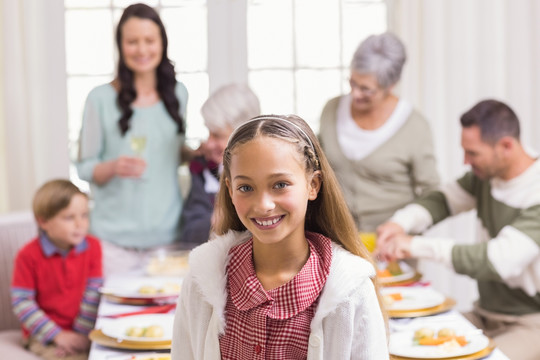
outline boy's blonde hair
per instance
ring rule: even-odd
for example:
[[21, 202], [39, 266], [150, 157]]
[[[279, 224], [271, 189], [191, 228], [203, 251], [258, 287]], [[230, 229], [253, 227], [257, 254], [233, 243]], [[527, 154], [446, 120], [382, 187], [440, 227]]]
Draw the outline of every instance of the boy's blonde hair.
[[51, 219], [70, 204], [72, 198], [76, 195], [82, 195], [87, 198], [89, 197], [72, 183], [68, 180], [62, 179], [57, 179], [46, 182], [36, 192], [33, 199], [33, 212], [36, 219], [44, 220], [45, 221]]

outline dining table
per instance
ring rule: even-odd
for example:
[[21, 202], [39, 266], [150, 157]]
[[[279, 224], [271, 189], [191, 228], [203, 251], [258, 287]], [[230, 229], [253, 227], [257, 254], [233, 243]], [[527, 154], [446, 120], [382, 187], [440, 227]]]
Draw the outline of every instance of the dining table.
[[[109, 297], [102, 295], [98, 309], [98, 316], [95, 325], [95, 329], [102, 329], [113, 324], [118, 319], [128, 316], [134, 316], [141, 313], [149, 313], [155, 312], [173, 314], [175, 309], [175, 300], [169, 301], [165, 304], [140, 305], [126, 304], [121, 302], [108, 300]], [[169, 349], [149, 349], [141, 350], [125, 349], [117, 347], [105, 346], [99, 344], [94, 340], [91, 345], [89, 356], [89, 360], [100, 360], [123, 359], [123, 354], [127, 360], [130, 355], [137, 354], [155, 353], [156, 354], [169, 353]], [[105, 289], [124, 289], [131, 284], [135, 284], [148, 283], [155, 283], [155, 277], [147, 275], [143, 270], [120, 274], [115, 274], [106, 278], [103, 287]], [[174, 277], [169, 277], [171, 281], [181, 281], [181, 277]]]
[[[402, 316], [394, 317], [390, 316], [389, 323], [390, 337], [394, 332], [412, 331], [419, 328], [428, 326], [435, 326], [439, 323], [446, 323], [451, 322], [458, 325], [461, 328], [469, 329], [472, 331], [478, 330], [461, 313], [449, 306], [448, 309], [444, 309], [439, 313], [427, 316], [411, 316], [413, 317]], [[148, 311], [148, 309], [156, 309], [160, 306], [164, 308], [163, 304], [151, 306], [145, 305], [130, 305], [108, 300], [102, 296], [98, 310], [98, 317], [95, 325], [95, 329], [101, 329], [112, 323], [116, 318], [141, 311]], [[168, 353], [168, 349], [160, 350], [141, 350], [137, 351], [101, 345], [93, 341], [92, 343], [89, 356], [89, 360], [94, 360], [129, 359], [130, 355], [149, 352], [162, 353]], [[141, 284], [141, 279], [145, 279], [149, 276], [142, 271], [116, 275], [108, 277], [105, 281], [104, 288], [108, 288], [113, 289], [117, 287], [124, 287], [128, 284], [133, 283]], [[489, 360], [510, 360], [500, 349], [495, 347], [484, 359]], [[412, 287], [417, 286], [425, 288], [431, 285], [419, 281], [408, 285]], [[166, 312], [170, 313], [174, 313], [174, 305], [171, 305]], [[463, 357], [458, 359], [468, 359], [467, 357]], [[399, 356], [394, 358], [401, 359]], [[153, 279], [148, 278], [150, 282]]]

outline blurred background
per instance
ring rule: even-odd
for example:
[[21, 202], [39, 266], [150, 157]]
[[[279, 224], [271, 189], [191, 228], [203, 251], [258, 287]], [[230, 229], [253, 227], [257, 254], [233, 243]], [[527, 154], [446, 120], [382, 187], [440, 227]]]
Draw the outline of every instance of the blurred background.
[[[410, 101], [426, 116], [432, 127], [439, 170], [443, 181], [450, 181], [465, 171], [460, 143], [459, 115], [483, 98], [494, 98], [508, 103], [522, 120], [522, 142], [533, 151], [540, 151], [540, 122], [536, 119], [540, 111], [540, 2], [533, 0], [161, 0], [141, 1], [117, 0], [0, 0], [0, 213], [29, 209], [33, 192], [46, 180], [57, 177], [69, 177], [83, 187], [70, 164], [77, 154], [77, 140], [81, 122], [83, 104], [90, 89], [113, 79], [117, 57], [114, 40], [115, 25], [124, 7], [135, 2], [144, 2], [158, 9], [167, 29], [169, 40], [169, 56], [176, 63], [177, 78], [186, 84], [189, 92], [187, 138], [190, 145], [195, 146], [207, 136], [199, 110], [203, 102], [214, 89], [229, 82], [247, 82], [260, 98], [263, 113], [295, 113], [306, 119], [317, 132], [320, 111], [327, 100], [348, 90], [349, 62], [356, 47], [367, 35], [391, 30], [406, 44], [408, 58], [397, 93]], [[465, 309], [476, 296], [469, 280], [452, 274], [434, 264], [425, 264], [423, 272], [447, 292], [469, 288], [459, 304]], [[468, 214], [432, 229], [435, 234], [453, 235], [465, 243], [474, 237], [474, 214]]]

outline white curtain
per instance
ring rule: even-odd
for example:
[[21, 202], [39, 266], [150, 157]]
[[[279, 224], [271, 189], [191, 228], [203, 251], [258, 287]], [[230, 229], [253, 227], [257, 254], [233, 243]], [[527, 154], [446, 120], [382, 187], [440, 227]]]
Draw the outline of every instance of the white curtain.
[[[460, 146], [460, 115], [482, 99], [493, 98], [503, 101], [512, 107], [520, 119], [522, 127], [522, 142], [536, 151], [540, 151], [540, 124], [536, 117], [540, 112], [540, 13], [540, 1], [530, 0], [390, 0], [389, 28], [403, 40], [407, 48], [408, 57], [400, 87], [400, 94], [412, 101], [431, 123], [439, 169], [443, 181], [449, 181], [461, 175], [466, 169], [463, 165], [463, 153]], [[424, 262], [420, 266], [426, 278], [433, 281], [440, 290], [457, 298], [460, 310], [468, 309], [477, 295], [474, 281], [462, 276], [458, 276], [436, 264]], [[474, 240], [474, 214], [469, 214], [433, 228], [432, 234], [453, 236], [459, 241], [466, 243]]]
[[63, 0], [4, 0], [1, 15], [1, 34], [3, 42], [0, 80], [2, 84], [0, 116], [0, 199], [0, 212], [29, 209], [34, 191], [45, 181], [57, 177], [68, 178], [69, 164], [67, 138], [67, 113], [64, 40]]

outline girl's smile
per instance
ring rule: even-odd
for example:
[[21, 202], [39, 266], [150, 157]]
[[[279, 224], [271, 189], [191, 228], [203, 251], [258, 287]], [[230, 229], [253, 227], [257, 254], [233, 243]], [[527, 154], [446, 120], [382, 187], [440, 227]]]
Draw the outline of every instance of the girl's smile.
[[275, 216], [277, 217], [263, 218], [253, 218], [252, 221], [256, 223], [257, 226], [261, 229], [271, 229], [277, 227], [279, 222], [285, 217], [283, 216]]

